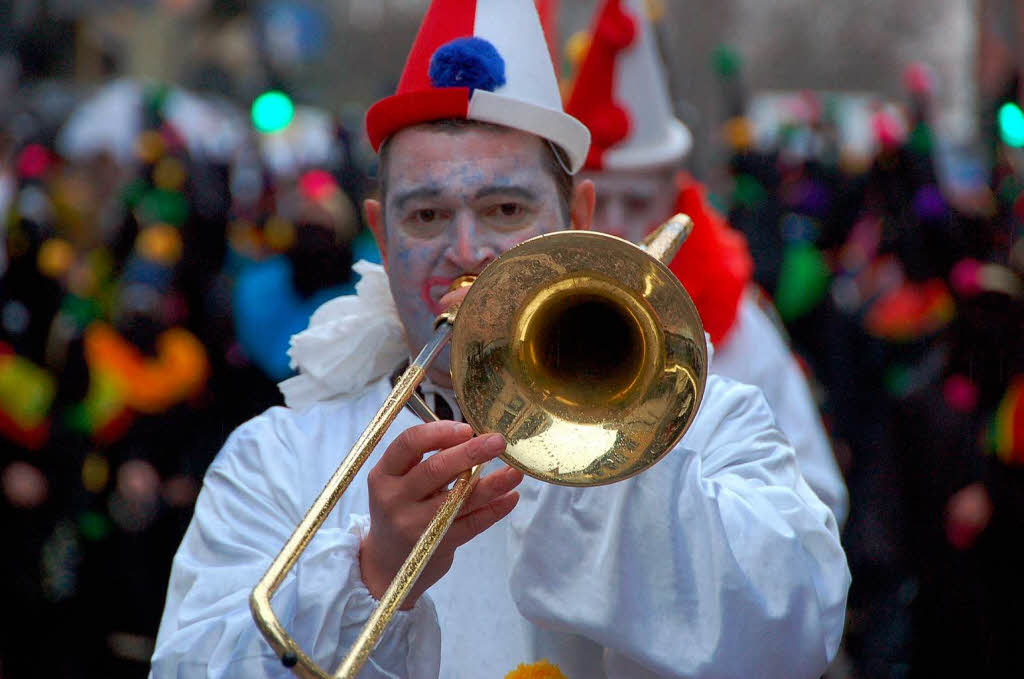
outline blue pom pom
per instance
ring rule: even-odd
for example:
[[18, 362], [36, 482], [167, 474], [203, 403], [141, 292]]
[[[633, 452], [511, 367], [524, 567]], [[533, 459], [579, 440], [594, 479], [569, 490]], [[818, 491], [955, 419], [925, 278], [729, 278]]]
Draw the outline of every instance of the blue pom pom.
[[464, 87], [492, 91], [505, 84], [505, 65], [502, 57], [491, 43], [481, 38], [472, 37], [457, 39], [443, 45], [435, 51], [431, 59], [428, 72], [431, 81], [435, 87]]

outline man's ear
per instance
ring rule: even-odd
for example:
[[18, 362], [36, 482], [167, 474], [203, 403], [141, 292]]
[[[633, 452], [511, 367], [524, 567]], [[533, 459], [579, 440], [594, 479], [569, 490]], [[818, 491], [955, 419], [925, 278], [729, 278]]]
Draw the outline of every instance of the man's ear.
[[580, 181], [574, 186], [573, 197], [570, 207], [570, 229], [577, 230], [589, 230], [593, 220], [595, 205], [595, 187], [592, 181], [588, 179]]
[[382, 262], [385, 268], [387, 267], [387, 244], [381, 203], [375, 199], [366, 199], [364, 202], [364, 210], [366, 221], [372, 233], [381, 254]]

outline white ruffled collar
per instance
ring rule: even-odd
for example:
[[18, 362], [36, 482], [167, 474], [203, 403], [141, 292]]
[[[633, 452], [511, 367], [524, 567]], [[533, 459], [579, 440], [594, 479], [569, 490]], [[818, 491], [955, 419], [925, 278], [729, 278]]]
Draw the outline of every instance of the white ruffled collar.
[[356, 392], [387, 374], [408, 357], [408, 347], [390, 289], [387, 276], [382, 266], [361, 260], [352, 267], [362, 277], [356, 285], [356, 294], [339, 296], [321, 305], [314, 313], [306, 330], [292, 336], [289, 350], [290, 364], [299, 374], [278, 384], [288, 407], [301, 409], [320, 401]]
[[[292, 336], [289, 350], [290, 364], [299, 374], [278, 384], [288, 407], [303, 409], [317, 402], [360, 391], [367, 385], [387, 375], [409, 356], [408, 346], [391, 292], [387, 275], [382, 266], [361, 260], [352, 267], [362, 277], [356, 285], [356, 294], [339, 296], [321, 305], [314, 313], [306, 330]], [[439, 391], [452, 403], [450, 391], [434, 387], [425, 381], [423, 391]], [[714, 350], [710, 338], [706, 334], [709, 370]]]

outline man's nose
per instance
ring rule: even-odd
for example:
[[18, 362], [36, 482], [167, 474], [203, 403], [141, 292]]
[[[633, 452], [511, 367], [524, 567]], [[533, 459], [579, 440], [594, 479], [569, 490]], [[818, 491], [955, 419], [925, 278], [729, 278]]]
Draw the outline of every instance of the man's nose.
[[479, 273], [497, 254], [492, 246], [485, 242], [485, 232], [478, 227], [473, 216], [469, 214], [458, 214], [453, 224], [453, 239], [446, 253], [447, 258], [459, 271], [467, 273]]

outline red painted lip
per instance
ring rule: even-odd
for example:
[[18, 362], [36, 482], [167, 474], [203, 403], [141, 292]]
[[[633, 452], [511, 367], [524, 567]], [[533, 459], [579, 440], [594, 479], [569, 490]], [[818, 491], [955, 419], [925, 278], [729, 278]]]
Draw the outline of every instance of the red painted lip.
[[[431, 277], [425, 280], [421, 289], [421, 297], [428, 308], [434, 315], [440, 314], [443, 308], [440, 304], [440, 298], [447, 292], [455, 278]], [[436, 299], [432, 293], [433, 290], [442, 288], [438, 293]]]

